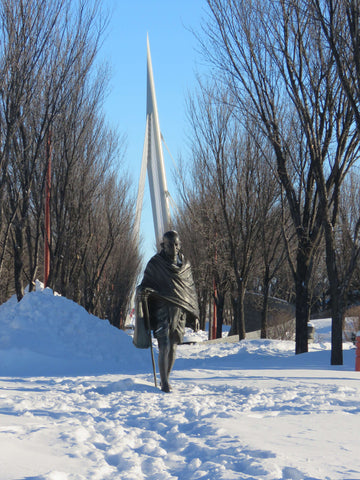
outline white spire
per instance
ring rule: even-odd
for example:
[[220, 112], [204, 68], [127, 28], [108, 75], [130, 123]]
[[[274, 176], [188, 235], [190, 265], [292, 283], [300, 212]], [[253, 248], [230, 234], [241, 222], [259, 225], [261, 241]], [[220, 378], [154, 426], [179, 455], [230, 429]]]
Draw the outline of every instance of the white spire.
[[140, 221], [145, 183], [146, 169], [148, 173], [149, 184], [153, 216], [154, 227], [157, 246], [160, 243], [164, 232], [170, 229], [171, 224], [165, 171], [157, 106], [151, 59], [149, 40], [147, 35], [147, 100], [146, 123], [145, 137], [137, 201], [136, 207], [135, 232], [136, 238], [138, 238], [140, 225]]

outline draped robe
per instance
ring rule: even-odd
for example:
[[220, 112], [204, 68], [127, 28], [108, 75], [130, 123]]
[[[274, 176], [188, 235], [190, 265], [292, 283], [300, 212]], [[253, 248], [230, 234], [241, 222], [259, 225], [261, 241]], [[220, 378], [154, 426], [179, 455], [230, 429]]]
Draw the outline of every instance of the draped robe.
[[133, 342], [138, 348], [148, 348], [150, 344], [149, 329], [146, 323], [144, 316], [141, 294], [144, 290], [148, 291], [149, 297], [170, 303], [185, 310], [187, 314], [187, 322], [190, 326], [195, 318], [199, 318], [198, 302], [190, 264], [183, 255], [179, 255], [179, 261], [177, 265], [170, 262], [164, 251], [161, 251], [150, 259], [145, 269], [143, 279], [141, 283], [137, 288], [136, 303], [136, 317], [135, 332]]
[[191, 270], [190, 263], [185, 259], [183, 255], [179, 256], [181, 261], [180, 265], [176, 265], [170, 262], [164, 253], [160, 252], [151, 258], [145, 269], [143, 279], [140, 285], [141, 289], [147, 288], [153, 292], [150, 294], [181, 307], [196, 318], [199, 316], [197, 296]]

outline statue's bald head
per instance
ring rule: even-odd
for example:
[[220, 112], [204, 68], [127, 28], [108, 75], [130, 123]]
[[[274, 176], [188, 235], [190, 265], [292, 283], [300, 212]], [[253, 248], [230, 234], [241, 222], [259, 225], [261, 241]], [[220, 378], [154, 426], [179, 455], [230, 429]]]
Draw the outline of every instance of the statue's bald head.
[[181, 246], [180, 239], [178, 234], [175, 230], [171, 230], [164, 233], [163, 237], [163, 241], [161, 245], [164, 251], [167, 256], [172, 262], [176, 262], [178, 253], [179, 253]]
[[165, 239], [169, 239], [171, 240], [175, 238], [176, 236], [179, 240], [179, 234], [174, 230], [168, 230], [170, 231], [165, 232], [163, 236], [163, 241], [165, 241]]

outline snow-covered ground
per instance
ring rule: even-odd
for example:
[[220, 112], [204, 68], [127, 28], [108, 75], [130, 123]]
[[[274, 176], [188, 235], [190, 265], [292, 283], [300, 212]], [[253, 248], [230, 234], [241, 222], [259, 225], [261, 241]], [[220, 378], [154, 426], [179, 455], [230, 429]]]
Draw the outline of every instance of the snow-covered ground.
[[155, 480], [284, 479], [331, 480], [360, 479], [360, 372], [355, 372], [355, 349], [351, 343], [344, 344], [344, 366], [330, 367], [329, 320], [314, 322], [317, 333], [309, 354], [294, 356], [294, 342], [262, 340], [248, 340], [237, 343], [181, 345], [172, 378], [173, 392], [167, 395], [154, 387], [150, 351], [136, 350], [129, 335], [86, 313], [81, 307], [49, 290], [40, 290], [25, 296], [19, 304], [13, 298], [0, 307], [0, 480], [67, 480], [148, 479]]

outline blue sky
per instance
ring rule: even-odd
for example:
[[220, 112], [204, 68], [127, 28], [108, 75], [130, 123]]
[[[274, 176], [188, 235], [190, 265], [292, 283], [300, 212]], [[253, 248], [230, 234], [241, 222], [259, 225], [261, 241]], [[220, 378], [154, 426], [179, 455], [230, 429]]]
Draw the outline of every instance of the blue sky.
[[[146, 118], [146, 39], [149, 34], [152, 62], [161, 131], [173, 158], [178, 161], [180, 154], [185, 161], [188, 156], [188, 145], [187, 141], [188, 127], [186, 116], [186, 96], [196, 88], [196, 74], [206, 69], [200, 54], [197, 41], [191, 30], [199, 31], [202, 18], [206, 16], [206, 0], [104, 0], [104, 6], [112, 12], [110, 22], [100, 56], [108, 62], [111, 68], [110, 92], [105, 104], [106, 121], [121, 132], [127, 135], [126, 167], [130, 173], [135, 195], [137, 191], [142, 157]], [[141, 229], [142, 243], [141, 247], [146, 261], [155, 253], [155, 240], [148, 184], [146, 184]], [[172, 197], [176, 200], [176, 194], [172, 180], [174, 172], [172, 160], [163, 146], [168, 188]]]

